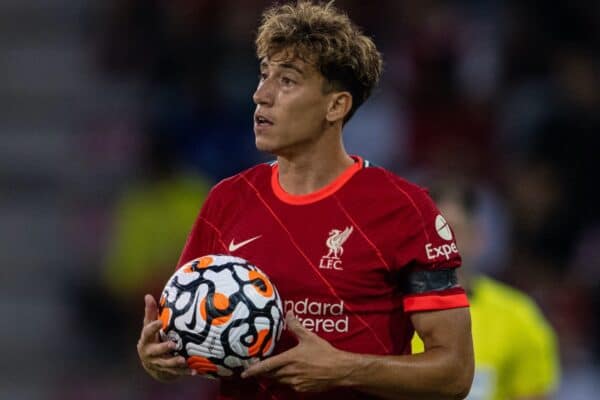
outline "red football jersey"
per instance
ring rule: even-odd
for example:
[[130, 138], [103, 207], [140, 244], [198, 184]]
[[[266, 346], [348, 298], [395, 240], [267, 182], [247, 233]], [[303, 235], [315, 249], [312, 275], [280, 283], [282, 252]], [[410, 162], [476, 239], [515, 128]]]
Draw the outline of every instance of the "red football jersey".
[[[410, 354], [410, 345], [413, 329], [409, 316], [409, 312], [452, 308], [468, 306], [466, 295], [460, 287], [452, 286], [444, 290], [410, 292], [405, 289], [409, 271], [449, 270], [460, 266], [460, 259], [452, 232], [425, 190], [398, 177], [385, 169], [373, 166], [359, 157], [353, 157], [357, 161], [327, 187], [308, 195], [289, 195], [279, 185], [277, 163], [259, 165], [221, 182], [212, 189], [194, 225], [177, 266], [207, 254], [229, 254], [244, 258], [264, 271], [269, 276], [281, 295], [285, 312], [292, 310], [305, 327], [319, 335], [337, 348], [351, 352], [384, 355]], [[223, 380], [221, 390], [221, 399], [366, 399], [367, 394], [345, 390], [309, 395], [295, 393], [291, 389], [268, 380], [252, 380], [232, 381]], [[274, 352], [279, 353], [295, 345], [295, 340], [285, 330]]]

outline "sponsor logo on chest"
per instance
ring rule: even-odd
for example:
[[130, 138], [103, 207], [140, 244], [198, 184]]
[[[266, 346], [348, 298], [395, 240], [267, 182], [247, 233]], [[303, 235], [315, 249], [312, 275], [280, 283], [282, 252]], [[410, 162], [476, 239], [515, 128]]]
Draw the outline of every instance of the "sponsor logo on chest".
[[305, 328], [313, 332], [324, 332], [328, 333], [332, 332], [343, 333], [349, 332], [349, 318], [346, 312], [344, 301], [334, 302], [319, 301], [306, 297], [307, 298], [296, 300], [284, 300], [284, 314], [291, 310]]
[[346, 241], [353, 232], [353, 227], [349, 226], [343, 230], [337, 229], [333, 229], [329, 232], [329, 236], [326, 240], [325, 244], [329, 251], [320, 259], [319, 268], [324, 269], [343, 270], [341, 258], [344, 252], [343, 246]]

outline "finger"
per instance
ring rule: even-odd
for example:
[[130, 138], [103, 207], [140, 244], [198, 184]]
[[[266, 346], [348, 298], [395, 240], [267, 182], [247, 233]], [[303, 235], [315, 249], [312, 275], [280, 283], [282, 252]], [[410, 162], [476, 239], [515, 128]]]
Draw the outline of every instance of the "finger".
[[157, 342], [158, 340], [157, 334], [160, 329], [162, 325], [162, 321], [158, 320], [154, 320], [145, 326], [142, 330], [140, 339], [140, 343], [143, 345], [150, 343]]
[[283, 377], [275, 378], [276, 379], [278, 383], [285, 385], [292, 386], [297, 383], [297, 378], [293, 376], [287, 376]]
[[150, 323], [158, 318], [158, 306], [153, 296], [147, 293], [144, 298], [145, 305], [144, 322], [143, 321], [144, 326]]
[[171, 341], [155, 344], [147, 344], [144, 352], [145, 356], [149, 358], [154, 357], [162, 357], [166, 355], [170, 355], [171, 352], [176, 349], [176, 344]]
[[301, 323], [294, 315], [292, 311], [288, 311], [286, 315], [286, 324], [288, 331], [292, 332], [298, 339], [299, 341], [310, 337], [314, 334], [304, 327]]
[[282, 379], [293, 377], [297, 376], [298, 373], [292, 368], [290, 364], [280, 368], [274, 369], [262, 375], [264, 377], [281, 382]]
[[282, 367], [290, 363], [293, 359], [293, 355], [289, 353], [294, 350], [292, 349], [278, 355], [274, 356], [262, 361], [256, 363], [252, 365], [241, 374], [241, 378], [246, 378], [254, 376], [261, 375], [268, 373], [274, 370]]
[[189, 368], [166, 368], [160, 367], [155, 370], [157, 371], [174, 376], [180, 376], [197, 375], [198, 373], [197, 371]]
[[296, 392], [300, 392], [315, 391], [311, 387], [307, 385], [308, 382], [297, 374], [289, 374], [282, 377], [278, 377], [274, 378], [278, 383], [289, 386]]
[[276, 378], [280, 378], [288, 376], [294, 376], [298, 375], [298, 370], [295, 366], [294, 364], [290, 363], [282, 367], [271, 370], [270, 375]]
[[184, 357], [180, 356], [176, 356], [174, 357], [160, 358], [156, 358], [152, 359], [151, 364], [157, 367], [162, 368], [188, 368], [187, 362]]

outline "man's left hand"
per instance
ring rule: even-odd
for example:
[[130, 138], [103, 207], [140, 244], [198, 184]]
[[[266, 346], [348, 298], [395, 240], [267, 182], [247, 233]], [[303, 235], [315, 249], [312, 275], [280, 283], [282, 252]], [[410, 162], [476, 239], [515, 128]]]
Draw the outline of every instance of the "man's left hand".
[[287, 329], [297, 337], [299, 344], [291, 349], [250, 366], [246, 371], [242, 373], [242, 377], [263, 376], [274, 379], [283, 384], [290, 385], [296, 392], [317, 392], [329, 389], [337, 385], [350, 372], [349, 363], [344, 362], [348, 354], [333, 347], [326, 341], [304, 327], [292, 312], [288, 312], [286, 319]]

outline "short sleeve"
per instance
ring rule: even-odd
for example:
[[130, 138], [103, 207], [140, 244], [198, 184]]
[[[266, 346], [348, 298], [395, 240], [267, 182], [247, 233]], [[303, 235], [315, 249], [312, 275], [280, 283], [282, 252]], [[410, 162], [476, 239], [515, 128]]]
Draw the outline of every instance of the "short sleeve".
[[221, 233], [218, 227], [218, 216], [219, 210], [217, 196], [215, 193], [215, 187], [213, 187], [201, 209], [199, 214], [194, 223], [181, 254], [177, 264], [177, 268], [190, 261], [208, 254], [222, 253], [227, 252], [227, 248], [223, 242], [221, 237]]
[[398, 230], [400, 234], [395, 256], [395, 264], [400, 270], [401, 287], [404, 293], [404, 310], [408, 312], [437, 310], [469, 306], [465, 291], [458, 285], [455, 269], [461, 265], [461, 260], [453, 231], [426, 191], [420, 188], [404, 191], [407, 202], [400, 217]]

